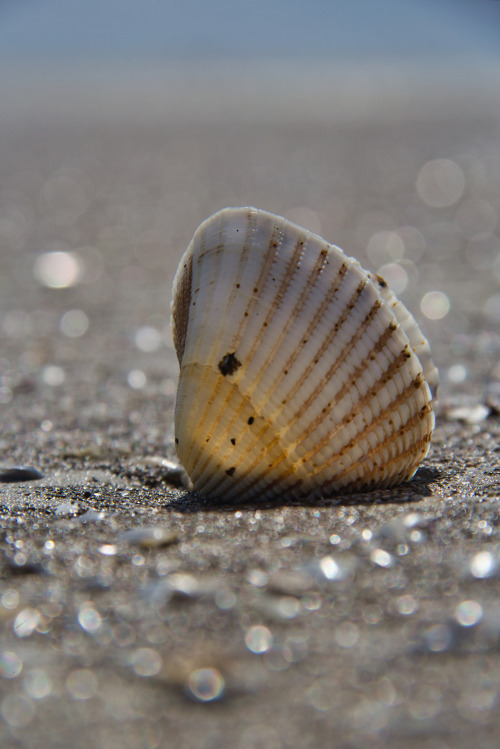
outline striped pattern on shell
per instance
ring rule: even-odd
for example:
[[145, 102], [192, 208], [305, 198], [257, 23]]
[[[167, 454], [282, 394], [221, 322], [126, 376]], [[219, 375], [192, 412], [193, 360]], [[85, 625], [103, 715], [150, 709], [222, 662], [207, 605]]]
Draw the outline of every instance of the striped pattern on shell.
[[382, 278], [365, 272], [357, 262], [320, 237], [280, 217], [256, 208], [225, 208], [200, 225], [181, 261], [174, 282], [172, 308], [173, 335], [180, 366], [175, 422], [177, 453], [196, 489], [202, 495], [226, 501], [267, 500], [275, 497], [310, 498], [379, 487], [390, 487], [411, 478], [428, 451], [434, 424], [432, 393], [437, 389], [438, 375], [430, 357], [429, 346], [408, 310], [396, 299]]

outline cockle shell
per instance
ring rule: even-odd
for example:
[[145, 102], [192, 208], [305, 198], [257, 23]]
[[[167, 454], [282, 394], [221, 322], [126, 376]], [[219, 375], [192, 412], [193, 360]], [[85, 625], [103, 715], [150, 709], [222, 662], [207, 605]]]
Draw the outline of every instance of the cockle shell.
[[283, 218], [256, 208], [225, 208], [201, 224], [181, 260], [173, 285], [172, 324], [180, 371], [175, 417], [176, 450], [197, 492], [224, 501], [268, 500], [275, 497], [309, 498], [378, 487], [389, 487], [411, 478], [428, 451], [435, 420], [431, 400], [438, 383], [437, 371], [431, 360], [429, 346], [410, 313], [395, 297], [382, 278], [364, 271], [359, 263], [325, 240]]

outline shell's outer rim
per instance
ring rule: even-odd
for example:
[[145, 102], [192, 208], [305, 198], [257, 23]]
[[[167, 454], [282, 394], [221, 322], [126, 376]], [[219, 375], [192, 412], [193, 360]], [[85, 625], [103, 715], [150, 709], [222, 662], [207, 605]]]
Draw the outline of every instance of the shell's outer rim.
[[[340, 248], [326, 241], [320, 236], [286, 219], [266, 211], [249, 207], [227, 208], [217, 212], [203, 222], [196, 231], [191, 242], [182, 257], [174, 281], [172, 307], [172, 324], [177, 354], [182, 368], [183, 353], [188, 324], [188, 312], [191, 295], [191, 269], [197, 249], [203, 245], [203, 238], [206, 231], [217, 222], [221, 225], [226, 221], [238, 220], [245, 221], [250, 225], [251, 220], [257, 221], [260, 217], [264, 220], [275, 222], [287, 227], [289, 231], [304, 235], [310, 240], [316, 242], [342, 256], [351, 269], [356, 269], [356, 273], [361, 274], [376, 290], [383, 306], [387, 309], [406, 338], [415, 357], [423, 370], [430, 368], [437, 375], [437, 371], [431, 361], [428, 343], [422, 335], [413, 317], [389, 290], [384, 296], [377, 282], [377, 277], [364, 270], [356, 259], [348, 257]], [[417, 350], [419, 345], [426, 347], [427, 365], [419, 360]], [[427, 452], [428, 445], [418, 461], [405, 478], [410, 478]], [[363, 487], [354, 486], [350, 488], [345, 486], [344, 491], [356, 491]], [[432, 431], [434, 417], [431, 412], [432, 420], [430, 431]], [[231, 472], [226, 471], [227, 476], [232, 476]], [[249, 496], [252, 492], [247, 492], [244, 498]], [[438, 377], [434, 381], [434, 389]], [[426, 381], [424, 386], [429, 389]], [[418, 335], [418, 342], [414, 335]], [[427, 380], [427, 371], [424, 376]], [[223, 470], [221, 466], [217, 470]]]

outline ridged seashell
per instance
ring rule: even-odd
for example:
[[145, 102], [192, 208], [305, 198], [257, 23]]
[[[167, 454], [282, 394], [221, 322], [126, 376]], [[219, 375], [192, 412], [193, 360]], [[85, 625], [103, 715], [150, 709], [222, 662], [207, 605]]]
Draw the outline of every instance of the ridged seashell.
[[428, 451], [435, 420], [431, 402], [438, 383], [438, 373], [431, 360], [429, 346], [408, 310], [397, 300], [381, 277], [365, 272], [356, 261], [316, 235], [280, 217], [256, 208], [225, 208], [200, 225], [181, 261], [174, 281], [172, 309], [173, 336], [180, 366], [175, 422], [177, 453], [198, 493], [226, 501], [267, 500], [274, 497], [313, 498], [338, 492], [393, 486], [411, 477]]

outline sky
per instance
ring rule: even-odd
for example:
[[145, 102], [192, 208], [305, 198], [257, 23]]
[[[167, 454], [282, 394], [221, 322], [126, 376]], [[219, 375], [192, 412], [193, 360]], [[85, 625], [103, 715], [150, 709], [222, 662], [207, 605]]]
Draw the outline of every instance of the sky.
[[150, 60], [257, 59], [365, 59], [500, 57], [500, 0], [254, 0], [250, 2], [242, 0], [0, 0], [0, 59], [15, 61]]

